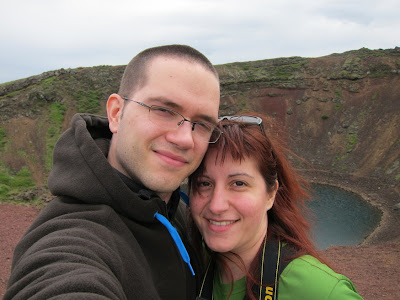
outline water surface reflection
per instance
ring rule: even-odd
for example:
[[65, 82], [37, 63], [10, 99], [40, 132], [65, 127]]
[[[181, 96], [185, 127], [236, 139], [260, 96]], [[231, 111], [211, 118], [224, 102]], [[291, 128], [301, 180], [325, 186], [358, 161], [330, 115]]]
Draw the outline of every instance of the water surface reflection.
[[331, 245], [358, 245], [378, 226], [381, 216], [381, 212], [376, 208], [363, 199], [357, 194], [333, 186], [317, 184], [313, 184], [312, 187], [314, 191], [313, 200], [309, 205], [313, 213], [314, 220], [313, 227], [313, 231], [314, 241], [319, 249], [325, 249]]

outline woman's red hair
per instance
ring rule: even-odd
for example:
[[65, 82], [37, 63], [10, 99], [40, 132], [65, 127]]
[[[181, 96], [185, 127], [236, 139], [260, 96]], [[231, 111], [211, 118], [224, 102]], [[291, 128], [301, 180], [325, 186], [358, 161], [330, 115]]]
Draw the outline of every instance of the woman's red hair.
[[[209, 145], [209, 149], [217, 150], [216, 164], [219, 158], [222, 165], [227, 155], [238, 161], [245, 159], [255, 159], [269, 191], [273, 191], [277, 180], [279, 184], [273, 207], [268, 212], [268, 221], [267, 238], [275, 237], [291, 246], [296, 253], [292, 258], [305, 254], [309, 254], [321, 260], [315, 247], [309, 237], [310, 227], [306, 218], [307, 212], [305, 201], [309, 199], [308, 184], [294, 169], [288, 159], [288, 155], [296, 156], [289, 151], [284, 142], [282, 132], [272, 120], [261, 115], [255, 113], [250, 115], [262, 118], [265, 134], [264, 136], [259, 126], [227, 120], [221, 121], [218, 126], [223, 132], [217, 143]], [[196, 185], [197, 179], [204, 171], [204, 161], [189, 179], [190, 194], [197, 194]], [[259, 254], [253, 262], [251, 268], [247, 270], [248, 278], [259, 278], [257, 273]], [[248, 297], [253, 298], [251, 294], [251, 286], [255, 284], [254, 279], [249, 279], [248, 284]]]

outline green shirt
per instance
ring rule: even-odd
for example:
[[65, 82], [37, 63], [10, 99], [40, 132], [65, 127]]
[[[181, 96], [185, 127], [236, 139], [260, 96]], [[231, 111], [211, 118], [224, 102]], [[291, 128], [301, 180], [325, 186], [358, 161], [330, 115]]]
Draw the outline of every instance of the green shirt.
[[[214, 278], [213, 289], [213, 299], [216, 300], [223, 299], [223, 300], [227, 299], [227, 295], [228, 296], [231, 289], [231, 283], [222, 283], [221, 276], [219, 271], [217, 271]], [[231, 300], [242, 300], [244, 297], [246, 293], [246, 277], [244, 277], [234, 282], [233, 289], [231, 294], [229, 298]]]
[[[278, 291], [278, 300], [362, 300], [362, 298], [357, 292], [353, 284], [348, 278], [343, 275], [336, 273], [327, 266], [312, 256], [306, 255], [295, 259], [291, 262], [287, 266], [280, 275]], [[214, 277], [214, 291], [213, 289], [214, 300], [226, 300], [231, 287], [230, 283], [226, 284], [222, 283], [219, 275]], [[242, 300], [246, 293], [246, 279], [245, 277], [233, 283], [235, 284], [231, 295], [230, 300]]]

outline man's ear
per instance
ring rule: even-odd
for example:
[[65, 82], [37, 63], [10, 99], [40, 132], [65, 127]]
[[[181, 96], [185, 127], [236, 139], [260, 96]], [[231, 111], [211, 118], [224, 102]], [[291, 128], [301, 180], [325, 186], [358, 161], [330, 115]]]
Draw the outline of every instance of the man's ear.
[[117, 133], [118, 131], [119, 123], [122, 116], [123, 106], [124, 108], [124, 101], [119, 95], [114, 93], [114, 94], [110, 95], [107, 102], [107, 114], [109, 122], [109, 128], [112, 133]]

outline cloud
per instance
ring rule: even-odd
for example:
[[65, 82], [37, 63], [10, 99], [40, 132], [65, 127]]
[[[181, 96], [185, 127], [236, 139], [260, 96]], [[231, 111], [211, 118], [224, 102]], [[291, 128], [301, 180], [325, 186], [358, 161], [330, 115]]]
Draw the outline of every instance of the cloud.
[[208, 56], [213, 63], [220, 64], [237, 61], [245, 61], [290, 56], [315, 57], [365, 47], [373, 49], [399, 47], [400, 25], [400, 8], [394, 0], [369, 1], [341, 0], [306, 0], [302, 1], [286, 0], [277, 1], [265, 0], [190, 0], [173, 0], [169, 1], [155, 0], [138, 1], [132, 0], [78, 0], [39, 0], [33, 1], [21, 0], [19, 1], [4, 1], [1, 5], [3, 15], [0, 21], [1, 28], [7, 28], [0, 32], [1, 45], [0, 52], [0, 82], [14, 80], [54, 69], [82, 67], [98, 65], [119, 65], [128, 63], [135, 54], [148, 47], [165, 44], [180, 43], [192, 45]]

